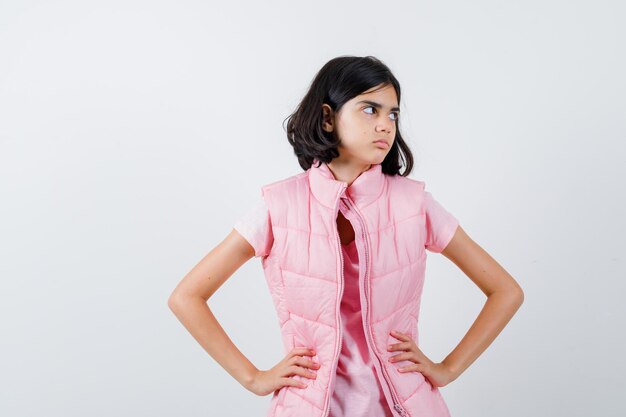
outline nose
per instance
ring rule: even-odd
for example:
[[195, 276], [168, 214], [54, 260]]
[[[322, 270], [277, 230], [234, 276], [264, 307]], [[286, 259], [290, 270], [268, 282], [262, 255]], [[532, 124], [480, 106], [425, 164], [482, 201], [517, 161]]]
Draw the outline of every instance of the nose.
[[377, 128], [380, 132], [380, 130], [385, 131], [390, 133], [394, 127], [395, 121], [389, 119], [385, 117], [383, 117], [379, 122]]

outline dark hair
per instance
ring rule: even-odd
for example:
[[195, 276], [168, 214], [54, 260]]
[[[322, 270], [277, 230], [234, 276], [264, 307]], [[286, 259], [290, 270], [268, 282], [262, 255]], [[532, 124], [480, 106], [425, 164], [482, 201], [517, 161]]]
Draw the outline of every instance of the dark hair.
[[[400, 106], [401, 89], [399, 83], [387, 66], [378, 59], [372, 56], [359, 57], [353, 56], [340, 56], [330, 60], [321, 68], [314, 78], [308, 91], [293, 113], [287, 119], [287, 136], [301, 167], [305, 170], [310, 168], [315, 159], [327, 163], [339, 156], [338, 146], [339, 140], [333, 132], [327, 132], [322, 129], [323, 117], [322, 104], [327, 103], [336, 113], [348, 101], [366, 91], [379, 85], [393, 85]], [[409, 175], [413, 167], [413, 156], [408, 146], [402, 137], [396, 120], [396, 133], [393, 145], [381, 164], [383, 172], [390, 175]], [[407, 166], [403, 173], [398, 172], [403, 165]]]

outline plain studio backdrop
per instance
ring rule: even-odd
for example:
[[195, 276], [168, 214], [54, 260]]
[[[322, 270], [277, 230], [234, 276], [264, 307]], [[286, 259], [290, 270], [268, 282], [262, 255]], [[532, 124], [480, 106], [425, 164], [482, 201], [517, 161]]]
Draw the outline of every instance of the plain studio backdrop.
[[[0, 3], [0, 277], [0, 416], [264, 416], [271, 396], [259, 397], [246, 390], [201, 348], [167, 307], [168, 295], [187, 272], [231, 231], [233, 224], [259, 198], [261, 185], [301, 172], [281, 124], [302, 97], [316, 72], [331, 58], [341, 55], [374, 55], [390, 66], [402, 85], [400, 126], [418, 160], [412, 178], [423, 180], [438, 201], [459, 219], [465, 230], [518, 280], [525, 292], [525, 303], [496, 340], [459, 378], [441, 390], [453, 416], [625, 416], [625, 273], [626, 7], [622, 1], [436, 1], [402, 2], [358, 1], [270, 2], [128, 1], [29, 1]], [[284, 357], [278, 323], [259, 259], [255, 257], [232, 276], [208, 303], [233, 341], [259, 369], [269, 369]], [[434, 361], [441, 361], [462, 338], [487, 299], [481, 291], [443, 255], [429, 254], [419, 327], [422, 350]]]

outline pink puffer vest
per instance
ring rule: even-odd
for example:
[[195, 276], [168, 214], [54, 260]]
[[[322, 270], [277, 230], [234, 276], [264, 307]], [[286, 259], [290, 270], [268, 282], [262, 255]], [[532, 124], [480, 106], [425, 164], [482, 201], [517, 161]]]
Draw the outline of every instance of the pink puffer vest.
[[364, 331], [385, 396], [396, 417], [450, 417], [449, 411], [438, 389], [418, 371], [400, 373], [396, 368], [413, 363], [409, 361], [389, 362], [388, 358], [400, 352], [387, 352], [387, 345], [400, 342], [389, 334], [392, 328], [411, 335], [418, 345], [418, 318], [426, 261], [425, 240], [424, 183], [407, 177], [385, 175], [380, 164], [373, 164], [370, 169], [360, 174], [348, 188], [346, 182], [338, 181], [325, 163], [318, 167], [316, 160], [309, 170], [262, 187], [262, 194], [268, 207], [274, 241], [269, 254], [261, 259], [263, 270], [278, 316], [285, 355], [295, 347], [315, 348], [316, 355], [310, 358], [321, 364], [315, 380], [296, 375], [291, 377], [309, 385], [305, 388], [284, 386], [272, 395], [267, 417], [327, 417], [342, 340], [340, 317], [340, 304], [344, 285], [343, 259], [336, 221], [339, 209], [354, 229], [359, 261], [359, 280]]

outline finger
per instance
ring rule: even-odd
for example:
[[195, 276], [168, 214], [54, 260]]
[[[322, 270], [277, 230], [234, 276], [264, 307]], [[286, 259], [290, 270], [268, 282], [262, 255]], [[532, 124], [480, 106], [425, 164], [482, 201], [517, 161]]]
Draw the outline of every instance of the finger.
[[293, 365], [287, 368], [288, 373], [286, 374], [290, 376], [293, 375], [297, 375], [312, 379], [316, 379], [317, 373], [314, 371], [309, 370], [296, 365]]
[[406, 340], [410, 337], [404, 333], [395, 330], [391, 330], [390, 333], [390, 335], [400, 340]]
[[293, 363], [306, 368], [314, 369], [316, 370], [320, 368], [320, 364], [312, 360], [306, 359], [302, 357], [296, 357]]
[[283, 386], [291, 386], [300, 388], [304, 388], [308, 386], [308, 384], [296, 380], [292, 378], [281, 378], [281, 382], [283, 383]]
[[406, 342], [400, 342], [402, 343], [397, 343], [389, 345], [388, 347], [388, 351], [407, 350], [410, 348], [410, 343]]
[[291, 356], [287, 361], [287, 365], [296, 365], [316, 370], [320, 369], [320, 364], [317, 362], [307, 358], [300, 356]]
[[316, 379], [317, 373], [313, 371], [299, 366], [298, 365], [294, 371], [295, 374], [312, 379]]
[[304, 347], [295, 347], [290, 351], [291, 356], [312, 356], [316, 355], [316, 354], [315, 350], [310, 348]]
[[421, 367], [417, 364], [409, 364], [411, 365], [406, 365], [398, 368], [398, 371], [401, 372], [409, 372], [413, 371], [422, 372], [420, 371]]
[[[300, 376], [314, 380], [316, 379], [317, 375], [315, 372], [296, 366], [291, 366], [293, 367], [289, 367], [289, 371], [288, 375], [290, 376], [292, 380], [296, 381], [296, 379], [292, 377], [296, 375]], [[303, 384], [306, 386], [307, 384], [303, 382], [299, 381], [298, 382], [299, 384]]]
[[388, 360], [393, 363], [398, 362], [404, 360], [410, 360], [412, 361], [417, 360], [412, 352], [405, 352], [390, 357]]
[[406, 371], [410, 371], [423, 373], [425, 376], [428, 368], [424, 363], [411, 363], [411, 364], [400, 367], [405, 369], [403, 370]]

